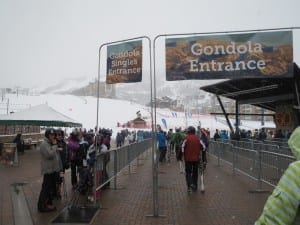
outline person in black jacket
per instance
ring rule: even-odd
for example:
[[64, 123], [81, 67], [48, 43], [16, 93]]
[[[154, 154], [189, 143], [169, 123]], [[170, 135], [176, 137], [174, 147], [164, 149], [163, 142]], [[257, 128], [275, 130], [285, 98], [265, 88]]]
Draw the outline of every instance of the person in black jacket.
[[16, 145], [18, 153], [24, 153], [24, 141], [23, 141], [21, 133], [18, 133], [15, 138], [14, 137], [13, 143], [16, 143]]
[[90, 186], [93, 184], [92, 179], [92, 175], [93, 163], [91, 159], [95, 160], [96, 156], [96, 150], [93, 146], [94, 146], [94, 134], [92, 133], [87, 133], [84, 135], [84, 139], [80, 142], [80, 147], [78, 153], [78, 162], [79, 182], [78, 189], [81, 194], [85, 194], [88, 190], [88, 186]]
[[56, 185], [56, 189], [54, 192], [54, 197], [58, 198], [59, 200], [61, 197], [61, 187], [64, 177], [65, 170], [69, 168], [70, 160], [69, 162], [69, 157], [67, 149], [67, 143], [65, 142], [65, 138], [64, 131], [61, 129], [57, 129], [56, 131], [57, 145], [57, 149], [59, 153], [61, 161], [61, 171], [56, 173], [57, 181]]
[[215, 133], [213, 139], [214, 137], [214, 141], [218, 141], [216, 140], [220, 139], [220, 134], [218, 129], [216, 129]]

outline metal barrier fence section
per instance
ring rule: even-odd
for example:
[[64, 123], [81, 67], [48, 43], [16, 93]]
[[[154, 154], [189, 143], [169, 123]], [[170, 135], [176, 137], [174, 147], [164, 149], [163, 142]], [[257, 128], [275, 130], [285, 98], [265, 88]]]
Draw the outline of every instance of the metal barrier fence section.
[[[276, 186], [280, 178], [290, 163], [296, 159], [291, 154], [290, 148], [285, 147], [288, 145], [281, 142], [279, 146], [274, 142], [264, 142], [253, 140], [249, 140], [235, 141], [231, 140], [225, 141], [216, 141], [210, 140], [209, 153], [213, 155], [217, 158], [218, 167], [223, 163], [229, 164], [232, 168], [233, 175], [237, 172], [241, 173], [257, 181], [257, 190], [261, 190], [262, 182], [270, 185], [274, 187]], [[138, 161], [142, 154], [144, 153], [152, 147], [152, 139], [147, 139], [142, 142], [126, 145], [120, 148], [113, 149], [98, 155], [96, 161], [94, 168], [94, 181], [93, 189], [95, 204], [100, 195], [101, 189], [106, 187], [112, 181], [113, 185], [112, 188], [117, 189], [117, 178], [120, 172], [127, 168], [129, 173], [131, 173], [131, 165], [134, 160]]]
[[290, 163], [294, 161], [296, 157], [293, 157], [289, 148], [286, 148], [287, 144], [276, 145], [276, 142], [263, 142], [254, 140], [250, 140], [234, 141], [229, 141], [224, 142], [220, 141], [211, 141], [209, 148], [209, 153], [216, 156], [218, 161], [218, 165], [219, 167], [222, 161], [232, 166], [232, 170], [233, 174], [237, 171], [256, 180], [258, 190], [261, 190], [262, 182], [270, 185], [274, 187], [276, 186], [280, 178]]
[[235, 172], [235, 170], [240, 170], [238, 171], [253, 178], [257, 177], [258, 172], [257, 157], [257, 151], [245, 148], [235, 147], [233, 147], [234, 156], [233, 159], [234, 159], [233, 164], [233, 172]]
[[294, 161], [295, 159], [294, 157], [277, 153], [270, 152], [266, 151], [263, 151], [259, 152], [261, 167], [261, 180], [271, 185], [276, 186], [276, 185], [284, 172], [286, 170], [290, 163]]
[[104, 153], [97, 155], [96, 162], [94, 168], [94, 183], [93, 187], [94, 199], [98, 199], [102, 188], [108, 187], [113, 179], [113, 188], [117, 190], [117, 177], [120, 172], [126, 168], [128, 168], [128, 174], [130, 171], [131, 163], [135, 160], [137, 160], [137, 164], [140, 156], [144, 153], [151, 148], [152, 142], [152, 138], [143, 140], [144, 141], [123, 146], [123, 147], [112, 149]]

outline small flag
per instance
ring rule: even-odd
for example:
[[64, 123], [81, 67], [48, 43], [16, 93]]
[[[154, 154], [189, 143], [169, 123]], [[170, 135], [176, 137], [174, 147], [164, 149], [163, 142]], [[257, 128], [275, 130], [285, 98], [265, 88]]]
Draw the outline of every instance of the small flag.
[[163, 124], [166, 129], [167, 129], [167, 123], [165, 119], [163, 118], [161, 119]]

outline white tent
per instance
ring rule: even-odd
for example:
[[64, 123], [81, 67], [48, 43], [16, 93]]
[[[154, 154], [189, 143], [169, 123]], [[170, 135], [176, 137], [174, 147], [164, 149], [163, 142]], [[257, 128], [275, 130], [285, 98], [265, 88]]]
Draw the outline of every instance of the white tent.
[[80, 127], [83, 125], [57, 111], [50, 107], [46, 104], [42, 104], [40, 105], [34, 106], [30, 108], [26, 109], [22, 111], [6, 115], [0, 115], [0, 125], [24, 125], [43, 126], [66, 127]]

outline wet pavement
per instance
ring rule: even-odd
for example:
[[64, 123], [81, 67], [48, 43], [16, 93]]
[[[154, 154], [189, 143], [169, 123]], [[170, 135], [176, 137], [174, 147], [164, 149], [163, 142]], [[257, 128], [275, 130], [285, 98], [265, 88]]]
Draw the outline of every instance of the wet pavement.
[[[102, 191], [98, 204], [99, 209], [90, 224], [113, 225], [197, 225], [252, 225], [260, 214], [267, 198], [270, 193], [256, 193], [257, 182], [241, 174], [232, 175], [232, 168], [223, 162], [218, 167], [216, 158], [210, 154], [205, 175], [205, 193], [198, 192], [188, 193], [184, 175], [179, 172], [179, 166], [173, 155], [170, 163], [159, 164], [158, 176], [158, 216], [154, 216], [152, 163], [150, 150], [139, 162], [134, 161], [130, 168], [130, 174], [127, 169], [118, 175], [117, 182], [117, 189], [112, 188]], [[49, 213], [38, 213], [37, 208], [37, 202], [42, 180], [40, 172], [40, 162], [38, 149], [30, 149], [23, 155], [19, 155], [19, 163], [16, 167], [0, 163], [0, 225], [45, 225], [50, 224], [67, 205], [66, 199], [57, 200], [53, 203], [58, 207], [57, 211]], [[28, 207], [29, 215], [25, 212], [19, 213], [15, 198], [17, 193], [24, 193], [24, 201], [20, 200], [21, 207]], [[66, 172], [65, 178], [69, 199], [72, 194], [70, 183], [70, 171]], [[11, 185], [17, 183], [17, 188]], [[271, 191], [271, 187], [265, 187]], [[17, 195], [21, 199], [23, 195]], [[30, 221], [25, 220], [29, 216]]]

